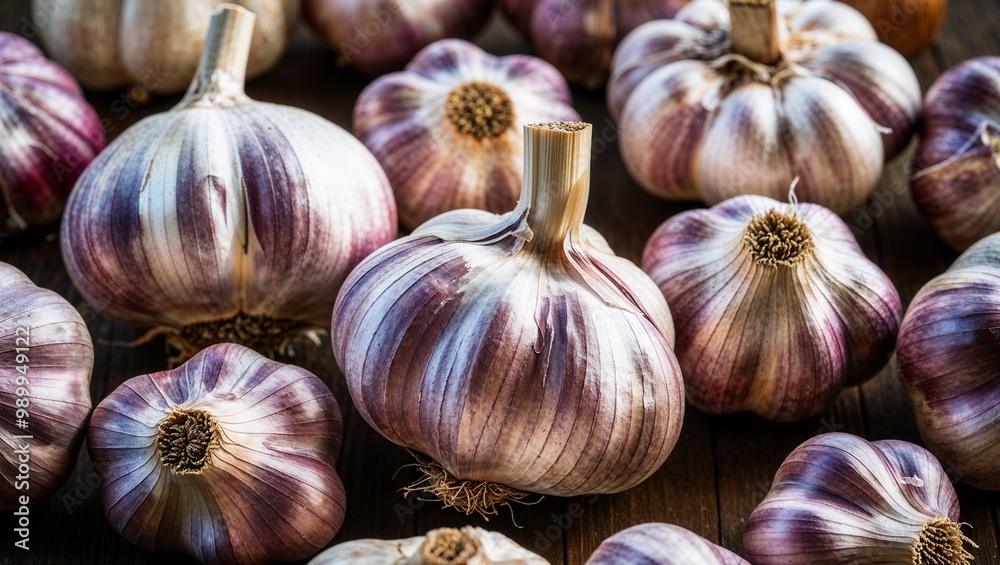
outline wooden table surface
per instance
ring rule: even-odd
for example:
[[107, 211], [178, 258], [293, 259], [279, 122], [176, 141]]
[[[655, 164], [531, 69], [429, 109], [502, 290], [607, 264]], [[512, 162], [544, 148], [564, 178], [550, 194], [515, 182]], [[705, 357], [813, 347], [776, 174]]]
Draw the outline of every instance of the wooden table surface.
[[[663, 467], [642, 485], [619, 495], [563, 499], [548, 497], [535, 506], [517, 507], [486, 522], [398, 492], [416, 479], [406, 452], [375, 433], [355, 411], [327, 340], [320, 348], [300, 354], [295, 361], [319, 375], [334, 391], [344, 413], [345, 435], [338, 466], [348, 495], [347, 520], [333, 543], [364, 537], [405, 538], [439, 527], [472, 524], [500, 531], [555, 563], [581, 564], [603, 539], [626, 527], [649, 521], [673, 522], [741, 554], [744, 522], [766, 493], [776, 469], [793, 447], [818, 434], [840, 430], [875, 440], [893, 438], [919, 442], [913, 415], [893, 363], [867, 384], [846, 390], [831, 409], [820, 416], [798, 424], [776, 424], [748, 415], [713, 418], [690, 407], [678, 445]], [[59, 494], [31, 510], [31, 550], [26, 553], [13, 551], [13, 517], [5, 517], [0, 563], [188, 563], [181, 556], [140, 551], [117, 535], [104, 517], [97, 492], [98, 477], [84, 450], [74, 475]], [[957, 256], [936, 238], [914, 209], [907, 182], [911, 151], [890, 163], [875, 196], [867, 206], [845, 216], [868, 255], [889, 274], [906, 304], [929, 279], [944, 271]], [[608, 117], [602, 92], [574, 91], [576, 105], [583, 118], [595, 125], [592, 193], [586, 221], [604, 235], [617, 253], [638, 263], [645, 240], [663, 220], [688, 207], [664, 202], [645, 193], [630, 179], [618, 153], [615, 124]], [[0, 241], [0, 259], [21, 268], [38, 284], [60, 292], [82, 311], [93, 335], [97, 355], [91, 390], [95, 405], [128, 378], [166, 368], [163, 341], [129, 349], [108, 344], [136, 340], [146, 330], [115, 323], [91, 311], [69, 281], [60, 258], [58, 231], [56, 226]], [[309, 109], [349, 130], [353, 102], [368, 80], [349, 71], [335, 69], [333, 52], [304, 30], [300, 32], [277, 68], [247, 86], [251, 98]], [[1000, 7], [996, 0], [953, 0], [945, 29], [933, 48], [912, 61], [925, 90], [942, 71], [974, 55], [1000, 55]], [[975, 490], [958, 483], [962, 520], [972, 526], [965, 531], [981, 546], [972, 552], [978, 565], [1000, 565], [998, 553], [1000, 494]], [[111, 139], [142, 117], [169, 109], [178, 97], [160, 98], [133, 109], [122, 103], [122, 92], [89, 94], [90, 102], [109, 123]], [[492, 53], [528, 52], [528, 45], [498, 17], [477, 40]], [[4, 0], [0, 5], [0, 30], [30, 35], [28, 0]]]

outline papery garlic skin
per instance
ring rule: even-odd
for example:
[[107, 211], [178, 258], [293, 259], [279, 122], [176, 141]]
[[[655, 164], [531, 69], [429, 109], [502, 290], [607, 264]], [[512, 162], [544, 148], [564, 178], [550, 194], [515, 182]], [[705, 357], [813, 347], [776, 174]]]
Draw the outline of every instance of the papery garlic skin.
[[[749, 411], [771, 420], [795, 422], [819, 413], [831, 403], [845, 385], [856, 385], [875, 375], [889, 360], [902, 314], [900, 298], [888, 276], [865, 257], [849, 227], [834, 212], [815, 204], [786, 205], [763, 196], [736, 197], [707, 210], [693, 210], [674, 216], [658, 228], [647, 243], [642, 264], [670, 303], [677, 332], [676, 352], [684, 375], [688, 399], [698, 408], [717, 415]], [[801, 239], [797, 244], [788, 234], [776, 239], [777, 245], [800, 244], [802, 248], [782, 261], [754, 252], [748, 238], [795, 229]], [[786, 223], [780, 229], [770, 223], [778, 219]]]
[[587, 561], [586, 565], [616, 565], [628, 563], [643, 563], [663, 565], [749, 565], [749, 563], [735, 554], [679, 526], [661, 523], [647, 523], [631, 527], [615, 534], [603, 541]]
[[397, 0], [387, 2], [383, 0], [304, 0], [304, 12], [307, 22], [337, 51], [341, 63], [350, 65], [366, 74], [377, 75], [402, 69], [420, 50], [438, 40], [449, 38], [471, 38], [486, 24], [494, 8], [494, 0]]
[[509, 538], [500, 533], [487, 531], [478, 527], [467, 526], [460, 529], [444, 528], [430, 531], [427, 535], [398, 540], [363, 539], [342, 543], [323, 552], [310, 561], [308, 565], [440, 565], [448, 563], [467, 565], [550, 565], [547, 560], [519, 546]]
[[[93, 347], [89, 331], [76, 309], [58, 294], [34, 285], [30, 279], [13, 266], [0, 262], [0, 409], [0, 477], [0, 512], [13, 512], [22, 506], [19, 498], [26, 496], [31, 506], [40, 502], [57, 491], [71, 475], [82, 443], [91, 409], [90, 382], [94, 359]], [[22, 460], [26, 453], [30, 461]]]
[[[204, 350], [177, 369], [128, 379], [96, 407], [88, 431], [88, 451], [101, 478], [101, 502], [112, 526], [129, 541], [146, 550], [182, 552], [208, 564], [249, 564], [308, 558], [328, 544], [343, 523], [346, 496], [334, 466], [341, 439], [342, 421], [336, 399], [320, 379], [304, 369], [271, 361], [244, 347], [223, 343]], [[163, 426], [179, 415], [201, 415], [213, 423], [211, 447], [201, 447], [202, 460], [177, 462], [165, 448]], [[181, 454], [190, 452], [201, 430], [194, 424], [182, 438]]]
[[[314, 114], [294, 108], [252, 101], [243, 93], [240, 66], [244, 61], [250, 28], [242, 18], [253, 16], [236, 8], [218, 14], [238, 14], [242, 28], [208, 46], [206, 64], [187, 95], [174, 110], [149, 117], [125, 131], [83, 174], [71, 196], [62, 228], [62, 250], [67, 269], [78, 289], [95, 309], [116, 320], [165, 328], [193, 352], [210, 343], [238, 340], [267, 352], [294, 331], [327, 326], [338, 286], [361, 259], [396, 235], [396, 213], [388, 181], [374, 157], [347, 132]], [[236, 54], [233, 42], [245, 49]]]
[[1000, 57], [980, 57], [963, 62], [942, 74], [928, 92], [922, 116], [924, 130], [915, 161], [915, 171], [911, 182], [913, 196], [918, 208], [934, 229], [947, 244], [961, 252], [985, 236], [1000, 231], [1000, 139]]
[[354, 110], [354, 133], [373, 152], [386, 171], [394, 191], [401, 223], [411, 229], [446, 211], [464, 208], [477, 208], [499, 213], [513, 209], [521, 192], [523, 162], [523, 128], [526, 124], [550, 121], [579, 121], [569, 89], [559, 72], [540, 59], [523, 55], [495, 57], [462, 40], [441, 40], [422, 50], [403, 72], [391, 74], [374, 81], [361, 93]]
[[190, 83], [197, 69], [212, 12], [223, 2], [242, 6], [257, 15], [247, 72], [250, 79], [262, 74], [278, 63], [298, 16], [298, 0], [177, 0], [161, 1], [135, 0], [32, 0], [32, 15], [42, 43], [55, 60], [64, 66], [88, 89], [109, 90], [135, 84], [141, 91], [168, 94], [182, 92]]
[[878, 183], [885, 161], [903, 150], [914, 132], [922, 96], [915, 74], [905, 59], [892, 49], [877, 42], [874, 30], [861, 13], [840, 3], [826, 0], [778, 0], [776, 39], [779, 59], [773, 64], [756, 61], [736, 51], [730, 31], [730, 13], [722, 0], [696, 0], [681, 10], [673, 20], [649, 22], [629, 35], [616, 50], [608, 90], [609, 110], [619, 121], [623, 159], [632, 176], [649, 192], [670, 200], [703, 200], [711, 205], [741, 194], [758, 194], [781, 199], [794, 178], [799, 177], [798, 197], [845, 214], [864, 202]]
[[1000, 491], [1000, 372], [997, 367], [1000, 359], [1000, 234], [994, 234], [977, 243], [958, 259], [947, 272], [929, 282], [915, 297], [906, 314], [900, 331], [897, 357], [900, 373], [914, 406], [921, 435], [930, 450], [954, 469], [956, 478], [978, 488]]
[[649, 21], [672, 18], [689, 0], [501, 0], [500, 5], [507, 18], [530, 40], [540, 56], [552, 63], [573, 83], [580, 83], [588, 87], [601, 87], [608, 78], [608, 71], [615, 48], [622, 39], [637, 27]]
[[951, 482], [938, 461], [925, 449], [905, 441], [889, 440], [870, 442], [851, 434], [829, 433], [810, 439], [795, 449], [781, 465], [768, 495], [748, 519], [744, 539], [747, 557], [755, 565], [836, 565], [875, 563], [925, 565], [931, 563], [968, 564], [972, 557], [962, 548], [964, 539], [959, 524], [959, 501]]
[[0, 234], [16, 234], [28, 228], [46, 225], [59, 218], [69, 193], [78, 177], [104, 146], [105, 141], [99, 118], [83, 97], [78, 85], [61, 67], [46, 59], [40, 50], [27, 40], [15, 35], [0, 32], [0, 155]]
[[668, 307], [653, 283], [630, 261], [614, 256], [601, 237], [582, 225], [589, 186], [591, 126], [583, 124], [546, 124], [526, 127], [526, 166], [522, 200], [513, 212], [501, 218], [483, 211], [459, 210], [436, 217], [408, 236], [382, 248], [359, 265], [342, 288], [335, 307], [332, 332], [334, 351], [359, 412], [376, 430], [395, 443], [430, 456], [458, 480], [496, 483], [524, 491], [562, 496], [623, 491], [643, 481], [663, 463], [678, 437], [683, 416], [682, 380], [671, 348], [673, 330]]

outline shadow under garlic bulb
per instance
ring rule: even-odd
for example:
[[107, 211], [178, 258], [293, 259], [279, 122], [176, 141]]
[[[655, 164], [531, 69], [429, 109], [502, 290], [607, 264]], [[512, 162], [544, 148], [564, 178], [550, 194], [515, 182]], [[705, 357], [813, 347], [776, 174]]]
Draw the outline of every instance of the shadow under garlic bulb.
[[24, 506], [35, 505], [55, 493], [67, 481], [75, 467], [91, 410], [90, 383], [94, 354], [89, 331], [75, 308], [55, 292], [35, 286], [29, 278], [13, 266], [0, 262], [0, 433], [0, 512], [13, 512]]
[[332, 323], [333, 349], [361, 416], [386, 438], [434, 461], [421, 460], [426, 477], [412, 489], [425, 491], [466, 512], [495, 511], [494, 506], [529, 492], [561, 496], [620, 492], [641, 483], [662, 465], [678, 439], [684, 411], [683, 384], [671, 347], [673, 332], [669, 309], [655, 285], [630, 261], [615, 256], [598, 233], [582, 224], [589, 191], [591, 131], [589, 124], [552, 123], [526, 126], [525, 168], [522, 198], [513, 212], [501, 217], [479, 210], [452, 211], [427, 222], [410, 235], [380, 249], [355, 269], [339, 294]]
[[334, 467], [341, 440], [342, 420], [335, 397], [318, 377], [301, 368], [272, 361], [238, 344], [218, 344], [205, 349], [177, 369], [128, 379], [96, 407], [88, 431], [88, 451], [101, 478], [101, 503], [113, 528], [129, 541], [146, 550], [181, 552], [207, 564], [259, 564], [308, 558], [326, 546], [340, 528], [345, 514], [345, 491]]
[[906, 314], [900, 332], [897, 356], [900, 374], [914, 406], [921, 436], [930, 450], [954, 469], [956, 478], [978, 488], [1000, 491], [1000, 234], [994, 234], [982, 240], [962, 255], [948, 271], [929, 282], [915, 297]]
[[875, 32], [862, 14], [844, 4], [827, 0], [731, 0], [696, 0], [680, 10], [674, 20], [653, 21], [638, 28], [624, 40], [615, 53], [608, 90], [608, 105], [619, 123], [622, 158], [634, 179], [652, 194], [670, 200], [702, 200], [711, 205], [747, 193], [782, 198], [793, 179], [799, 177], [798, 197], [844, 214], [862, 204], [875, 189], [886, 161], [906, 147], [916, 127], [922, 94], [914, 71], [900, 54], [877, 41]]
[[497, 58], [462, 40], [445, 40], [434, 43], [419, 53], [403, 72], [390, 74], [371, 83], [359, 97], [354, 110], [354, 133], [375, 155], [387, 173], [395, 195], [401, 224], [411, 229], [440, 214], [454, 209], [477, 208], [501, 214], [514, 208], [520, 194], [523, 164], [523, 126], [530, 123], [579, 120], [567, 83], [552, 66], [539, 59], [521, 54]]
[[750, 565], [748, 562], [731, 552], [684, 528], [670, 524], [658, 523], [645, 523], [625, 529], [604, 540], [587, 561], [585, 565], [613, 565], [632, 564], [665, 565]]
[[62, 228], [62, 254], [71, 278], [92, 307], [113, 319], [153, 327], [166, 334], [182, 360], [211, 343], [237, 342], [267, 353], [285, 350], [291, 338], [325, 331], [339, 286], [359, 260], [396, 236], [396, 213], [388, 181], [373, 155], [349, 133], [316, 115], [299, 109], [253, 101], [243, 93], [245, 63], [253, 28], [253, 14], [228, 4], [216, 13], [199, 75], [186, 96], [173, 110], [146, 118], [124, 132], [84, 173], [72, 194]]
[[814, 204], [783, 204], [769, 198], [751, 195], [733, 198], [710, 209], [693, 210], [676, 215], [659, 227], [650, 239], [643, 254], [643, 267], [658, 285], [671, 307], [677, 331], [676, 351], [684, 377], [688, 399], [698, 408], [717, 415], [749, 411], [768, 419], [783, 422], [803, 420], [824, 410], [845, 386], [859, 384], [875, 375], [889, 360], [902, 314], [900, 299], [890, 279], [864, 255], [849, 227], [834, 212]]

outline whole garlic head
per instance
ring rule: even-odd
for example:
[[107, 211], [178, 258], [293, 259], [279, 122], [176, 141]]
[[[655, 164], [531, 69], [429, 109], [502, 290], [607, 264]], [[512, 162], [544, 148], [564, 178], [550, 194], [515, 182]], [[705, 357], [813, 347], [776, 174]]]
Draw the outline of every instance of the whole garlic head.
[[466, 526], [460, 529], [446, 528], [429, 531], [426, 536], [418, 536], [401, 540], [362, 539], [339, 544], [316, 556], [308, 565], [548, 565], [549, 561], [521, 547], [504, 535], [477, 527]]
[[958, 259], [947, 272], [929, 282], [915, 297], [906, 314], [900, 331], [897, 357], [900, 373], [914, 406], [921, 435], [930, 450], [954, 469], [957, 478], [978, 488], [1000, 491], [1000, 373], [997, 369], [1000, 356], [1000, 234], [994, 234], [977, 243]]
[[676, 525], [660, 523], [647, 523], [631, 527], [615, 534], [603, 541], [587, 561], [586, 565], [652, 564], [661, 565], [750, 565], [744, 559], [690, 531]]
[[444, 212], [464, 208], [478, 208], [501, 214], [514, 208], [520, 194], [523, 165], [523, 127], [530, 123], [579, 120], [566, 82], [553, 67], [538, 58], [522, 55], [495, 57], [462, 40], [440, 40], [420, 52], [403, 72], [388, 75], [371, 83], [359, 97], [354, 110], [354, 133], [375, 155], [386, 171], [394, 191], [401, 223], [411, 229]]
[[741, 194], [758, 194], [780, 199], [795, 176], [800, 178], [799, 197], [843, 213], [863, 203], [878, 183], [885, 160], [903, 150], [915, 130], [922, 95], [914, 71], [900, 54], [877, 41], [875, 31], [862, 14], [844, 4], [827, 0], [732, 0], [696, 0], [680, 10], [674, 20], [651, 21], [630, 34], [615, 52], [608, 92], [610, 112], [619, 119], [622, 157], [633, 177], [652, 194], [671, 200], [704, 200], [711, 205]]
[[870, 442], [846, 433], [828, 433], [806, 441], [792, 452], [779, 468], [769, 493], [748, 519], [744, 536], [747, 557], [755, 565], [835, 565], [881, 563], [920, 565], [969, 565], [973, 557], [964, 549], [964, 541], [976, 546], [962, 534], [959, 518], [959, 501], [951, 482], [938, 461], [925, 449], [905, 441], [889, 440]]
[[676, 352], [684, 375], [688, 399], [700, 409], [716, 414], [750, 411], [775, 421], [798, 421], [819, 413], [830, 404], [845, 385], [858, 384], [873, 376], [890, 358], [902, 313], [900, 298], [889, 278], [864, 255], [848, 226], [834, 212], [814, 204], [783, 204], [763, 196], [737, 196], [712, 208], [688, 211], [673, 217], [657, 229], [644, 250], [643, 267], [659, 286], [671, 307], [677, 330]]
[[368, 423], [391, 441], [432, 458], [444, 471], [429, 474], [423, 485], [448, 504], [469, 512], [484, 508], [481, 501], [462, 498], [471, 492], [485, 492], [489, 508], [515, 490], [563, 496], [624, 491], [640, 483], [661, 466], [678, 438], [684, 410], [681, 375], [671, 348], [673, 332], [669, 309], [655, 285], [631, 262], [613, 255], [603, 238], [582, 224], [589, 190], [591, 128], [588, 124], [558, 123], [527, 126], [523, 196], [515, 211], [502, 217], [472, 209], [441, 214], [408, 236], [382, 248], [359, 265], [342, 288], [333, 314], [333, 348], [358, 410]]
[[250, 100], [243, 92], [244, 73], [253, 25], [253, 14], [227, 4], [216, 13], [200, 71], [187, 95], [172, 111], [148, 117], [124, 132], [83, 174], [71, 196], [62, 230], [62, 253], [70, 276], [91, 306], [113, 319], [161, 328], [184, 358], [211, 343], [239, 342], [266, 352], [284, 349], [292, 335], [312, 335], [327, 325], [337, 290], [352, 268], [366, 255], [396, 236], [396, 214], [388, 181], [374, 157], [346, 131], [307, 111]]
[[[87, 420], [91, 411], [90, 382], [94, 356], [90, 333], [76, 309], [57, 293], [36, 286], [17, 268], [0, 261], [0, 367], [4, 368], [0, 382], [0, 471], [0, 512], [13, 512], [21, 507], [34, 505], [55, 493], [72, 474], [85, 433]], [[22, 497], [28, 498], [28, 504], [21, 503]]]
[[88, 430], [88, 450], [101, 479], [102, 505], [113, 528], [129, 541], [146, 550], [182, 552], [208, 564], [256, 564], [303, 559], [316, 553], [333, 538], [344, 520], [345, 493], [334, 466], [341, 439], [342, 423], [338, 405], [325, 383], [304, 369], [271, 361], [246, 348], [232, 344], [218, 344], [205, 349], [175, 370], [130, 378], [96, 407]]

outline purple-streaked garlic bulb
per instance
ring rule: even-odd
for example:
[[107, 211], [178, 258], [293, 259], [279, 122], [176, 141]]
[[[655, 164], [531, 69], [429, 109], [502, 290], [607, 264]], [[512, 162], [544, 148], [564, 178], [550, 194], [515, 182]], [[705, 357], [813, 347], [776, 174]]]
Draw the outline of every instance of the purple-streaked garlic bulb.
[[683, 384], [672, 349], [673, 329], [667, 304], [651, 280], [630, 261], [615, 256], [597, 231], [582, 225], [589, 192], [591, 125], [577, 123], [553, 123], [526, 126], [523, 198], [513, 212], [501, 217], [481, 210], [454, 210], [424, 224], [410, 236], [383, 247], [355, 268], [340, 292], [333, 316], [333, 348], [355, 403], [363, 418], [389, 440], [430, 458], [421, 465], [427, 476], [415, 486], [466, 512], [494, 510], [494, 505], [529, 492], [562, 496], [619, 492], [639, 484], [661, 466], [678, 439], [684, 411]]
[[307, 111], [250, 100], [243, 92], [244, 70], [253, 28], [253, 14], [241, 8], [225, 4], [215, 14], [200, 72], [186, 96], [173, 110], [144, 119], [121, 135], [83, 174], [71, 196], [62, 228], [62, 252], [69, 274], [85, 298], [97, 310], [114, 319], [159, 328], [184, 359], [210, 343], [237, 342], [268, 353], [283, 350], [295, 335], [313, 336], [327, 326], [338, 288], [356, 263], [396, 235], [396, 212], [388, 181], [374, 156], [348, 132]]
[[923, 112], [923, 130], [915, 164], [916, 170], [911, 183], [913, 196], [918, 208], [934, 229], [947, 244], [961, 252], [987, 235], [1000, 231], [1000, 57], [981, 57], [966, 61], [946, 71], [929, 90]]
[[104, 146], [104, 137], [99, 118], [83, 97], [79, 87], [66, 71], [45, 57], [31, 42], [16, 35], [0, 32], [0, 156], [0, 194], [3, 202], [0, 208], [0, 234], [14, 234], [55, 221], [61, 214], [69, 194], [78, 177]]
[[519, 546], [512, 540], [500, 533], [487, 531], [482, 528], [467, 526], [460, 529], [445, 528], [429, 531], [427, 535], [398, 540], [364, 539], [342, 543], [323, 552], [310, 561], [309, 565], [527, 565], [550, 565], [547, 560]]
[[337, 51], [339, 63], [351, 66], [366, 74], [376, 75], [401, 69], [423, 48], [438, 40], [449, 38], [470, 38], [484, 26], [493, 12], [496, 0], [304, 0], [304, 12], [307, 22]]
[[749, 565], [749, 563], [735, 554], [686, 529], [672, 524], [656, 523], [644, 523], [621, 531], [604, 540], [587, 561], [587, 565], [652, 564], [661, 565]]
[[810, 439], [795, 449], [779, 468], [769, 493], [748, 519], [744, 536], [747, 558], [755, 565], [857, 565], [874, 563], [924, 565], [969, 565], [973, 557], [964, 549], [964, 541], [975, 547], [961, 532], [958, 497], [942, 466], [927, 450], [908, 442], [893, 440], [869, 442], [859, 437], [843, 433], [829, 433]]
[[794, 178], [799, 177], [798, 196], [843, 214], [864, 202], [879, 182], [885, 161], [900, 152], [912, 137], [920, 108], [921, 90], [913, 70], [900, 54], [877, 41], [875, 31], [862, 14], [844, 4], [827, 0], [732, 0], [695, 0], [670, 20], [652, 22], [638, 28], [616, 50], [608, 92], [610, 112], [619, 120], [622, 157], [632, 176], [649, 192], [670, 200], [703, 200], [711, 205], [745, 193], [781, 198]]
[[259, 564], [308, 558], [326, 546], [340, 528], [345, 514], [345, 493], [334, 466], [342, 435], [341, 415], [335, 398], [321, 379], [301, 368], [272, 361], [238, 344], [214, 344], [174, 370], [135, 377], [122, 384], [96, 407], [87, 434], [88, 451], [101, 478], [101, 503], [112, 526], [127, 540], [145, 550], [181, 552], [207, 564]]
[[878, 373], [890, 357], [902, 314], [901, 301], [890, 279], [864, 255], [849, 227], [833, 212], [816, 204], [783, 204], [766, 197], [750, 195], [737, 197], [709, 209], [692, 210], [672, 217], [655, 231], [644, 250], [643, 267], [660, 288], [671, 308], [677, 332], [676, 351], [684, 377], [688, 399], [698, 408], [717, 415], [749, 411], [771, 420], [796, 422], [819, 413], [832, 402], [844, 386], [859, 384]]
[[974, 245], [945, 273], [929, 282], [915, 297], [907, 312], [900, 330], [897, 357], [900, 373], [914, 406], [921, 435], [930, 450], [953, 469], [957, 478], [980, 489], [1000, 490], [1000, 344], [1000, 234], [993, 234]]
[[94, 360], [93, 348], [89, 332], [77, 310], [63, 298], [52, 291], [35, 286], [29, 278], [13, 266], [0, 262], [0, 404], [0, 512], [13, 512], [40, 502], [57, 491], [73, 473], [91, 410], [90, 381]]
[[462, 40], [441, 40], [421, 51], [404, 71], [379, 78], [365, 89], [354, 108], [354, 133], [373, 152], [386, 171], [394, 191], [401, 223], [411, 229], [446, 211], [475, 207], [497, 213], [512, 211], [520, 195], [523, 165], [523, 126], [534, 122], [579, 121], [566, 80], [549, 64], [537, 58], [523, 55], [495, 57]]
[[573, 83], [581, 83], [589, 87], [599, 87], [606, 83], [614, 49], [624, 37], [639, 26], [649, 21], [673, 17], [689, 0], [500, 0], [501, 8], [508, 18], [531, 42], [540, 55], [554, 65]]

